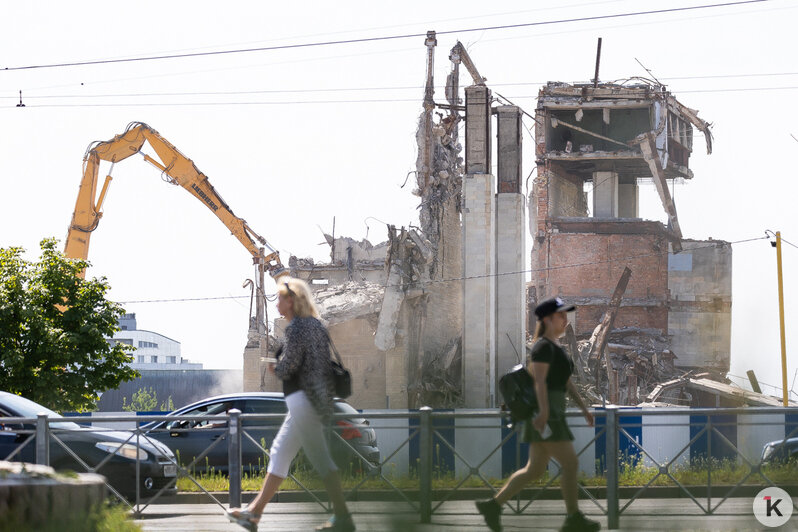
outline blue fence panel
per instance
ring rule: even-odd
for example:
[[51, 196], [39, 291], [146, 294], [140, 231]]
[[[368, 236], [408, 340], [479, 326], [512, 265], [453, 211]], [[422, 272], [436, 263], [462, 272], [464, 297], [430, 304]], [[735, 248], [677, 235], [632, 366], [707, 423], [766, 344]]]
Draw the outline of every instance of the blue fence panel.
[[[638, 445], [645, 446], [642, 437], [642, 409], [636, 408], [624, 408], [623, 411], [627, 412], [632, 410], [641, 412], [641, 415], [627, 416], [619, 416], [619, 424], [634, 440]], [[620, 457], [620, 465], [622, 468], [629, 464], [635, 465], [642, 457], [642, 453], [640, 450], [626, 434], [621, 433], [618, 437]], [[606, 432], [596, 439], [595, 445], [596, 467], [596, 475], [604, 475], [606, 471]], [[606, 424], [606, 417], [602, 415], [595, 418], [595, 434], [597, 434], [603, 429]], [[602, 408], [597, 408], [596, 411], [605, 410]]]
[[[433, 472], [453, 473], [455, 470], [455, 456], [451, 449], [443, 444], [438, 437], [433, 437], [432, 441], [433, 447], [432, 462]], [[455, 417], [448, 418], [435, 418], [433, 421], [433, 430], [438, 432], [451, 446], [456, 448], [455, 433]], [[414, 437], [409, 442], [409, 468], [412, 473], [417, 473], [419, 459], [420, 457], [420, 438]], [[410, 419], [408, 436], [420, 426], [420, 417], [411, 417]], [[436, 410], [436, 412], [453, 412], [453, 410]]]
[[785, 414], [785, 437], [790, 437], [794, 438], [798, 437], [798, 414]]
[[[737, 415], [730, 414], [709, 416], [703, 415], [690, 415], [690, 436], [691, 440], [705, 427], [711, 417], [712, 427], [722, 434], [735, 446], [737, 445]], [[718, 460], [730, 460], [735, 461], [737, 457], [737, 451], [720, 438], [717, 434], [712, 434], [709, 452], [709, 457]], [[707, 459], [707, 439], [708, 435], [705, 431], [690, 447], [690, 462]]]

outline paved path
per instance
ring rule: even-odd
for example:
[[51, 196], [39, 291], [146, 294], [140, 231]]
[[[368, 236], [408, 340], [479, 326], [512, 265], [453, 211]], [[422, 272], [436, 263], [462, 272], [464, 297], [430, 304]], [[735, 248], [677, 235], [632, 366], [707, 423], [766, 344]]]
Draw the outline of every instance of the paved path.
[[[680, 530], [705, 531], [798, 530], [798, 517], [794, 516], [791, 522], [778, 529], [764, 528], [752, 515], [752, 500], [748, 498], [728, 499], [717, 511], [721, 515], [706, 516], [690, 499], [645, 499], [634, 502], [620, 517], [621, 530], [634, 531], [661, 531]], [[432, 524], [418, 525], [418, 515], [410, 511], [405, 503], [368, 502], [349, 503], [359, 532], [474, 532], [488, 530], [471, 501], [457, 501], [444, 504], [432, 517]], [[160, 504], [147, 507], [137, 522], [147, 531], [181, 531], [242, 532], [242, 528], [227, 521], [220, 507], [214, 504]], [[296, 532], [311, 531], [329, 517], [318, 504], [310, 503], [290, 503], [282, 502], [269, 505], [259, 525], [259, 531]], [[514, 515], [505, 508], [503, 522], [505, 532], [538, 531], [556, 531], [562, 525], [564, 508], [561, 501], [537, 501], [524, 514]], [[606, 530], [607, 520], [591, 502], [583, 500], [580, 506], [590, 517], [602, 522], [602, 529]]]

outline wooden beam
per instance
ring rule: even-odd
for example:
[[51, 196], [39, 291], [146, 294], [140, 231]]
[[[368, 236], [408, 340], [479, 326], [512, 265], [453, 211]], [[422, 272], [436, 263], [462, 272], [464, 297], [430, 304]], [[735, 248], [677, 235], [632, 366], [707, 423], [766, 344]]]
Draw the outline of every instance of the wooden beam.
[[615, 383], [615, 401], [617, 401], [617, 376], [614, 372], [609, 354], [606, 348], [608, 342], [609, 334], [612, 329], [623, 295], [625, 292], [632, 272], [629, 267], [625, 267], [613, 293], [609, 306], [603, 316], [601, 324], [598, 326], [591, 340], [591, 348], [590, 355], [599, 358], [603, 355], [606, 367], [608, 382], [608, 394], [612, 399], [613, 395], [613, 383]]
[[679, 240], [672, 242], [673, 251], [677, 253], [682, 250], [681, 241], [682, 235], [677, 216], [675, 205], [671, 196], [666, 179], [665, 172], [656, 147], [656, 139], [653, 132], [648, 132], [637, 137], [635, 141], [639, 144], [645, 160], [648, 164], [653, 177], [653, 181], [656, 187], [665, 210], [669, 218], [670, 229], [677, 235]]
[[568, 324], [565, 331], [565, 335], [571, 354], [577, 374], [580, 384], [586, 384], [587, 382], [584, 365], [579, 352], [576, 337], [572, 325]]

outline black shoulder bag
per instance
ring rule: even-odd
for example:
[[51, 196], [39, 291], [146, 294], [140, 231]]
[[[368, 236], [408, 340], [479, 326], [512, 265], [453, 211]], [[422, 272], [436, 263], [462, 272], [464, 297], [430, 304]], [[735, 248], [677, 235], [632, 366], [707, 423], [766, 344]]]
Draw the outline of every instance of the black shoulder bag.
[[518, 364], [512, 368], [509, 372], [500, 378], [499, 383], [499, 388], [503, 398], [504, 402], [501, 409], [509, 411], [509, 416], [512, 424], [525, 419], [531, 418], [538, 408], [537, 396], [535, 391], [534, 380], [524, 364]]
[[331, 350], [335, 356], [335, 359], [331, 360], [332, 373], [336, 397], [344, 399], [352, 395], [351, 373], [343, 365], [342, 359], [335, 346], [328, 332], [327, 334]]

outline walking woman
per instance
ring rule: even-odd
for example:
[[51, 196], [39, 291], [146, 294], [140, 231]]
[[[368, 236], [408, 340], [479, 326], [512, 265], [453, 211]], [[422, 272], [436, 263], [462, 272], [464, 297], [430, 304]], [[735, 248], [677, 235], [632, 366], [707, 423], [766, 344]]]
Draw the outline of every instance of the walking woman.
[[256, 530], [263, 511], [289, 473], [291, 463], [301, 447], [323, 480], [334, 509], [334, 516], [317, 530], [353, 532], [355, 526], [346, 505], [337, 468], [331, 457], [325, 434], [325, 428], [333, 409], [332, 401], [334, 393], [328, 335], [321, 322], [308, 286], [304, 281], [292, 278], [278, 283], [278, 297], [277, 310], [289, 323], [285, 330], [285, 340], [277, 363], [272, 370], [282, 381], [288, 413], [272, 444], [270, 460], [264, 484], [255, 499], [244, 509], [232, 509], [225, 514], [231, 521], [251, 530]]
[[572, 443], [574, 437], [567, 424], [565, 415], [566, 397], [567, 391], [580, 407], [589, 426], [593, 426], [594, 419], [570, 378], [573, 371], [573, 362], [555, 340], [564, 334], [567, 324], [567, 312], [575, 310], [574, 306], [565, 304], [559, 297], [543, 301], [535, 310], [537, 321], [534, 342], [527, 369], [534, 378], [539, 408], [535, 417], [524, 422], [522, 435], [523, 441], [530, 443], [530, 455], [526, 466], [514, 473], [503, 487], [493, 498], [476, 503], [478, 510], [483, 516], [490, 529], [495, 532], [501, 531], [501, 507], [530, 482], [542, 476], [550, 459], [554, 458], [561, 466], [561, 490], [566, 504], [567, 516], [561, 530], [565, 532], [578, 531], [594, 532], [600, 529], [600, 524], [585, 517], [578, 509], [578, 493], [577, 482], [578, 460]]

